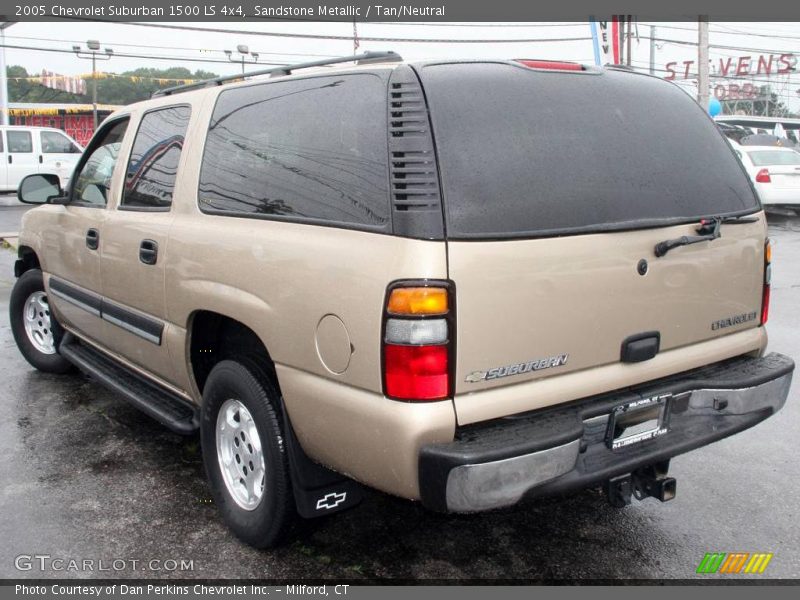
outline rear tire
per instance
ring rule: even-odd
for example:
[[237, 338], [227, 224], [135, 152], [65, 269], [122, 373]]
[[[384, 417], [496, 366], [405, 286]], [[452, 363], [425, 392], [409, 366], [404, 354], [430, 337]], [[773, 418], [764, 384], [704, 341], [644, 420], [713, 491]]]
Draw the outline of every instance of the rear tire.
[[12, 332], [17, 345], [24, 358], [37, 369], [44, 372], [61, 374], [71, 371], [73, 367], [68, 361], [58, 354], [57, 350], [64, 333], [50, 309], [44, 286], [42, 272], [38, 269], [29, 269], [17, 280], [11, 294], [9, 305], [10, 321]]
[[279, 394], [266, 375], [247, 359], [222, 360], [211, 371], [204, 387], [201, 417], [201, 439], [205, 469], [213, 497], [225, 522], [237, 537], [255, 548], [275, 547], [287, 536], [297, 519], [280, 416]]

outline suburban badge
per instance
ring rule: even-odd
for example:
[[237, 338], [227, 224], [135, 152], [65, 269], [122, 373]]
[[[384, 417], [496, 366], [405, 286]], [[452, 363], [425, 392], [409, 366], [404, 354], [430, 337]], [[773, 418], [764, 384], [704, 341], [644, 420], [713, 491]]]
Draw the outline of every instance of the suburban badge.
[[562, 366], [567, 362], [569, 354], [561, 354], [545, 358], [537, 359], [524, 363], [521, 363], [500, 367], [490, 369], [486, 371], [475, 371], [468, 374], [464, 380], [468, 383], [474, 383], [527, 373], [533, 371]]

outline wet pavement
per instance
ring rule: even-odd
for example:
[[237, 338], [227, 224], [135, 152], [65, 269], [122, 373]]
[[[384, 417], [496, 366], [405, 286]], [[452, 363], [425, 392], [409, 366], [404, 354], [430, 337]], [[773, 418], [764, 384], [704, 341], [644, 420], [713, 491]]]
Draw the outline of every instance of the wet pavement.
[[[494, 578], [692, 578], [705, 552], [774, 552], [764, 578], [800, 578], [800, 462], [797, 458], [800, 416], [798, 377], [786, 406], [778, 415], [748, 431], [673, 460], [670, 474], [678, 479], [677, 499], [663, 505], [651, 499], [620, 510], [611, 508], [598, 490], [588, 490], [569, 497], [536, 501], [507, 510], [472, 516], [446, 516], [429, 513], [414, 503], [371, 492], [357, 509], [310, 524], [293, 541], [276, 551], [256, 551], [237, 541], [220, 522], [205, 482], [197, 438], [176, 436], [81, 375], [53, 376], [35, 372], [17, 353], [6, 318], [14, 254], [0, 249], [0, 382], [0, 577], [117, 577], [324, 578], [333, 580], [365, 578], [436, 579]], [[800, 358], [800, 219], [778, 219], [771, 228], [775, 262], [769, 330], [770, 349]], [[51, 558], [96, 561], [85, 571], [52, 570]], [[50, 555], [50, 559], [16, 559], [21, 555]], [[180, 561], [192, 561], [191, 569], [181, 570]]]
[[19, 203], [14, 195], [4, 193], [0, 193], [0, 234], [18, 232], [19, 230], [22, 217], [26, 211], [32, 208], [32, 206]]

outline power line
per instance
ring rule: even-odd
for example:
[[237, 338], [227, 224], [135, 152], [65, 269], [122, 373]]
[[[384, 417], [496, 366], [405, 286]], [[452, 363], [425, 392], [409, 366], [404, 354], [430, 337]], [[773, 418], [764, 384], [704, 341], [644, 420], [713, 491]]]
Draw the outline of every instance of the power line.
[[[174, 46], [163, 46], [143, 44], [135, 44], [114, 42], [114, 46], [168, 50], [177, 50], [207, 52], [214, 52], [223, 54], [225, 50], [218, 50], [206, 48], [197, 48]], [[48, 42], [59, 42], [76, 44], [83, 43], [81, 40], [75, 40], [55, 38], [45, 38], [26, 36], [21, 36], [5, 35], [6, 39], [15, 39]], [[277, 52], [259, 52], [259, 55], [290, 56], [297, 57], [308, 57], [331, 58], [334, 56], [329, 54], [299, 53]]]
[[[137, 58], [152, 60], [161, 60], [177, 62], [192, 62], [209, 63], [232, 64], [227, 60], [221, 60], [209, 58], [172, 57], [168, 56], [121, 53], [114, 52], [114, 57]], [[28, 50], [35, 51], [74, 54], [71, 50], [14, 45], [5, 44], [0, 46], [4, 48]], [[265, 62], [258, 65], [269, 66], [286, 66], [290, 63], [281, 63]]]
[[[333, 40], [352, 42], [352, 35], [333, 35], [311, 34], [276, 32], [262, 32], [258, 31], [199, 27], [184, 25], [171, 25], [160, 23], [118, 22], [98, 19], [94, 22], [108, 23], [120, 25], [178, 30], [195, 31], [207, 33], [218, 33], [272, 37]], [[405, 43], [437, 43], [474, 44], [529, 43], [552, 43], [592, 40], [590, 36], [551, 38], [501, 39], [477, 39], [415, 38], [359, 36], [360, 41]]]

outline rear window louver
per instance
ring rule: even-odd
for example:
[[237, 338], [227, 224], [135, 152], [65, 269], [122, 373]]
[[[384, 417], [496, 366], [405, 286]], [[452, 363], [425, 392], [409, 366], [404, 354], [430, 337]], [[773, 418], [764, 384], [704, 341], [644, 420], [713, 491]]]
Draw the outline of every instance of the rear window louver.
[[410, 237], [429, 239], [443, 239], [442, 208], [437, 166], [427, 108], [422, 88], [416, 75], [409, 65], [401, 65], [393, 71], [389, 84], [389, 152], [394, 234]]

